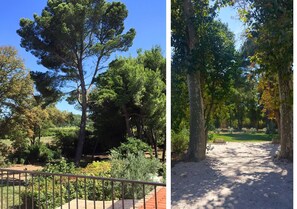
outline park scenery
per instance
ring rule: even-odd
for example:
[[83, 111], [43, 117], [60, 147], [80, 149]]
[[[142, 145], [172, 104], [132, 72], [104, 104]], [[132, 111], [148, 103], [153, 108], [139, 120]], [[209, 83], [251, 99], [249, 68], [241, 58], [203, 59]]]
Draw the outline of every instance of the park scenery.
[[147, 208], [165, 208], [166, 186], [165, 106], [166, 102], [165, 89], [165, 32], [165, 2], [152, 1], [142, 4], [127, 1], [119, 2], [100, 0], [45, 0], [31, 1], [30, 5], [24, 2], [8, 2], [3, 5], [9, 13], [0, 23], [7, 28], [0, 41], [0, 209], [19, 208]]
[[171, 77], [172, 93], [171, 98], [172, 104], [171, 157], [172, 161], [171, 178], [171, 208], [177, 209], [184, 208], [219, 209], [288, 209], [293, 208], [293, 69], [293, 1], [278, 0], [218, 1], [201, 0], [197, 1], [185, 0], [171, 0], [171, 28], [172, 58]]

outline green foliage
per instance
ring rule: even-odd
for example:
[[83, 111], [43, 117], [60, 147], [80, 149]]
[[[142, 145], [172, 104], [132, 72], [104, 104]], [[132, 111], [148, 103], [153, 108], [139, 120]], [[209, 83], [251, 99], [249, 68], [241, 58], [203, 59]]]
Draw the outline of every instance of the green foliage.
[[210, 141], [214, 139], [214, 134], [210, 133], [208, 133], [208, 140]]
[[117, 152], [118, 157], [116, 158], [124, 158], [128, 156], [128, 154], [131, 154], [137, 156], [138, 154], [142, 154], [141, 155], [146, 152], [149, 152], [151, 156], [152, 154], [152, 149], [148, 144], [144, 142], [139, 139], [128, 137], [127, 140], [127, 142], [123, 143], [118, 147], [111, 150], [111, 154], [112, 152], [114, 157], [115, 156]]
[[[124, 4], [120, 2], [110, 2], [93, 0], [89, 1], [82, 1], [72, 0], [68, 1], [58, 0], [47, 1], [46, 7], [42, 10], [41, 15], [34, 14], [33, 19], [20, 19], [20, 29], [16, 31], [21, 37], [21, 46], [34, 55], [43, 66], [50, 70], [44, 74], [35, 78], [46, 80], [51, 82], [42, 82], [48, 86], [48, 90], [54, 84], [60, 84], [59, 88], [66, 86], [74, 86], [68, 95], [67, 102], [80, 105], [82, 113], [83, 124], [86, 124], [87, 119], [88, 99], [88, 91], [92, 86], [104, 63], [115, 51], [127, 51], [131, 46], [136, 33], [133, 28], [124, 31], [124, 22], [128, 14], [128, 12]], [[84, 143], [84, 134], [87, 127], [82, 124], [80, 134], [78, 137], [79, 142], [76, 153], [75, 161], [78, 164], [81, 157]], [[60, 93], [57, 88], [52, 92], [45, 92], [56, 100]], [[86, 68], [86, 60], [93, 60], [95, 64]]]
[[42, 171], [44, 172], [55, 173], [75, 173], [75, 166], [73, 162], [67, 162], [65, 158], [60, 158], [62, 159], [57, 162], [53, 163], [47, 163], [45, 167], [44, 167]]
[[8, 158], [14, 163], [27, 163], [31, 164], [38, 163], [44, 163], [60, 158], [60, 154], [58, 150], [53, 150], [43, 143], [39, 142], [34, 144], [30, 144], [25, 140], [21, 140], [20, 142], [16, 141], [11, 145], [15, 148], [13, 152], [9, 154]]
[[2, 155], [3, 156], [7, 156], [10, 151], [10, 149], [8, 145], [0, 141], [0, 152]]
[[42, 163], [52, 161], [56, 156], [56, 158], [60, 156], [59, 154], [52, 150], [48, 148], [45, 144], [41, 143], [38, 143], [28, 146], [28, 150], [25, 151], [25, 158], [24, 158], [26, 162], [31, 164], [37, 162]]
[[[102, 133], [114, 141], [114, 137], [118, 141], [122, 140], [125, 135], [131, 136], [143, 139], [157, 146], [158, 142], [164, 145], [165, 137], [165, 106], [166, 102], [165, 93], [165, 81], [163, 76], [160, 71], [164, 68], [165, 60], [162, 55], [160, 48], [154, 48], [143, 53], [139, 50], [137, 58], [118, 58], [110, 63], [108, 71], [98, 77], [97, 83], [97, 88], [93, 89], [90, 95], [91, 111], [91, 117], [95, 122], [95, 131], [99, 139]], [[104, 133], [110, 131], [112, 128], [112, 132], [108, 134]]]
[[3, 136], [5, 135], [11, 138], [18, 138], [20, 139], [28, 135], [27, 130], [24, 124], [26, 123], [27, 119], [23, 113], [28, 107], [32, 99], [33, 89], [33, 84], [30, 78], [29, 71], [25, 67], [22, 59], [18, 57], [16, 49], [12, 47], [0, 47], [0, 131], [0, 135]]
[[56, 134], [55, 139], [53, 143], [53, 147], [54, 147], [57, 149], [61, 150], [61, 154], [65, 157], [69, 158], [73, 158], [73, 157], [75, 153], [75, 149], [77, 144], [77, 140], [78, 136], [77, 135], [77, 131], [70, 130], [66, 129], [67, 130], [61, 129], [56, 132]]
[[[61, 129], [56, 129], [56, 133], [55, 138], [51, 145], [49, 146], [53, 149], [60, 150], [62, 155], [63, 156], [67, 158], [72, 159], [74, 156], [78, 141], [78, 130], [73, 128], [65, 128]], [[92, 135], [92, 132], [87, 130], [86, 133], [85, 143], [83, 153], [88, 154], [93, 153], [94, 148], [95, 140]]]
[[[156, 181], [155, 179], [158, 175], [158, 171], [161, 167], [161, 164], [159, 160], [155, 158], [146, 158], [143, 152], [141, 152], [135, 155], [128, 153], [126, 157], [122, 158], [123, 157], [116, 152], [111, 151], [111, 159], [112, 157], [111, 164], [112, 165], [111, 172], [111, 176], [114, 178], [118, 178], [134, 180], [147, 181]], [[142, 197], [142, 185], [135, 185], [134, 191], [136, 192], [138, 198]], [[127, 197], [133, 197], [132, 188], [127, 185], [125, 187]], [[145, 192], [147, 193], [153, 189], [147, 186]], [[120, 193], [120, 186], [116, 190]]]
[[107, 177], [105, 178], [111, 177], [110, 175], [111, 167], [111, 163], [107, 161], [101, 161], [103, 162], [95, 161], [89, 164], [84, 168], [83, 168], [78, 172], [83, 173], [86, 175], [97, 176], [103, 177]]
[[171, 138], [171, 144], [172, 152], [173, 152], [179, 155], [179, 154], [183, 154], [188, 148], [189, 140], [189, 130], [185, 128], [180, 131], [176, 133], [177, 132], [172, 131]]

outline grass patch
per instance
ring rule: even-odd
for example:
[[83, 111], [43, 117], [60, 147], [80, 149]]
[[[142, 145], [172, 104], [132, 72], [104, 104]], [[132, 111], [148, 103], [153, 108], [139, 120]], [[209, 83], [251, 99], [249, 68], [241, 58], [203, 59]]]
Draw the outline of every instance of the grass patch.
[[232, 134], [228, 133], [230, 134], [214, 134], [214, 139], [220, 138], [225, 140], [227, 142], [258, 142], [271, 141], [272, 136], [264, 133], [256, 133], [252, 134], [248, 133], [236, 133]]

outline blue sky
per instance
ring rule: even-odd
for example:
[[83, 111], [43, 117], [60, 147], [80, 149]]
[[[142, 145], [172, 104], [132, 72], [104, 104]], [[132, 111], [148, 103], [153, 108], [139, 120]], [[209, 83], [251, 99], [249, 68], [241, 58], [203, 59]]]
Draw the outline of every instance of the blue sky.
[[[136, 31], [136, 36], [134, 40], [133, 45], [128, 52], [115, 54], [114, 56], [118, 55], [125, 56], [137, 56], [136, 50], [140, 48], [147, 50], [151, 49], [153, 46], [158, 45], [162, 47], [164, 57], [165, 55], [166, 47], [166, 0], [151, 0], [147, 1], [125, 0], [121, 0], [126, 6], [128, 10], [128, 16], [125, 22], [126, 29], [133, 27]], [[22, 18], [28, 18], [33, 19], [33, 14], [35, 13], [40, 14], [42, 10], [45, 7], [47, 0], [10, 0], [8, 1], [2, 1], [0, 9], [0, 46], [14, 46], [18, 51], [20, 57], [24, 59], [25, 64], [28, 69], [35, 71], [45, 71], [46, 69], [42, 66], [37, 64], [37, 60], [31, 53], [27, 52], [22, 48], [20, 46], [20, 38], [15, 31], [19, 28], [19, 20]], [[79, 111], [75, 110], [73, 106], [69, 105], [64, 100], [57, 105], [58, 109], [71, 111], [75, 113], [79, 113]]]
[[231, 7], [224, 7], [226, 8], [221, 8], [219, 14], [218, 19], [220, 19], [223, 23], [227, 23], [230, 30], [235, 34], [236, 48], [237, 49], [239, 49], [243, 41], [242, 35], [244, 30], [244, 26], [242, 22], [240, 21], [236, 11], [237, 10]]

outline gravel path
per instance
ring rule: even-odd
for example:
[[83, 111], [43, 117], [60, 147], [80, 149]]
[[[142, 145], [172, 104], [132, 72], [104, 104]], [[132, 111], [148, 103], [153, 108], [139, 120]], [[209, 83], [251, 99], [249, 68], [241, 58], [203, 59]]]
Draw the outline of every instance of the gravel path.
[[270, 143], [234, 143], [236, 142], [222, 145], [213, 145], [214, 149], [207, 154], [207, 159], [198, 163], [189, 162], [176, 164], [172, 169], [172, 209], [192, 208], [213, 209], [287, 209], [293, 208], [293, 164], [282, 161], [274, 161], [272, 157], [278, 149], [278, 145], [274, 145]]

